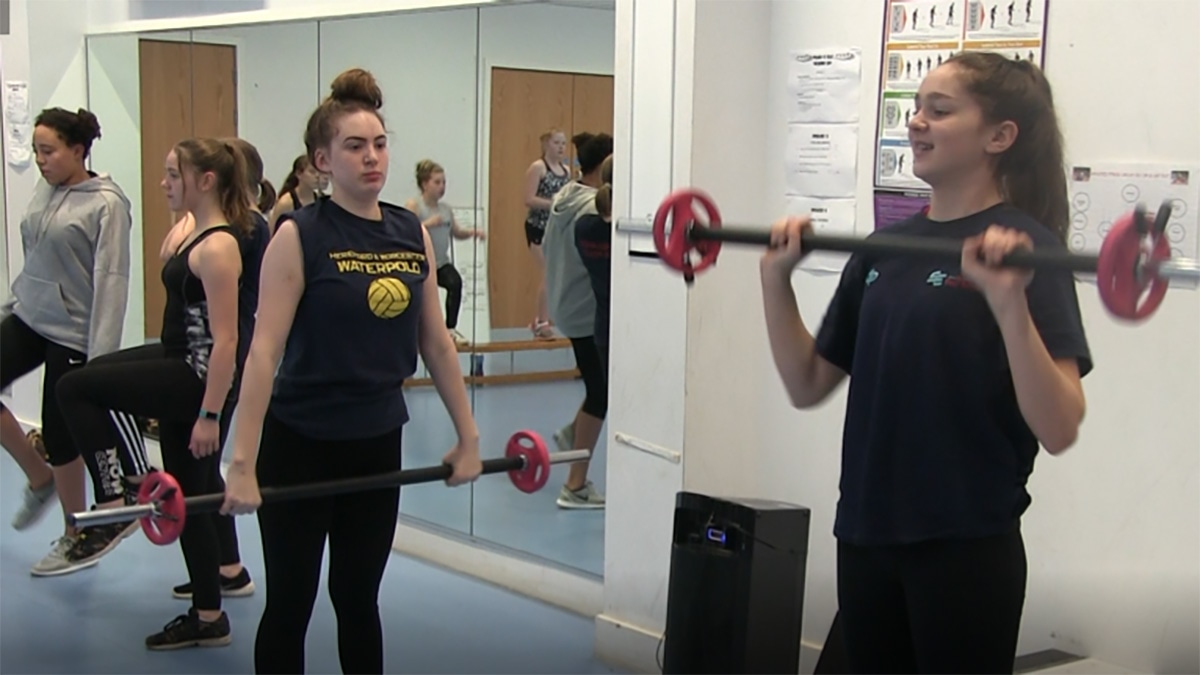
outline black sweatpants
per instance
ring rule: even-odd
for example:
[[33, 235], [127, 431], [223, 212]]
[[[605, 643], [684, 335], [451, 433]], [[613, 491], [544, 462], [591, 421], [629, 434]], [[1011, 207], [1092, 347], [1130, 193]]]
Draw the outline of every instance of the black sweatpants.
[[[266, 577], [266, 601], [255, 643], [256, 673], [304, 673], [306, 633], [318, 591], [326, 538], [329, 546], [328, 592], [336, 615], [340, 663], [344, 673], [383, 673], [383, 637], [377, 602], [379, 589], [393, 543], [399, 503], [399, 487], [259, 506], [258, 512]], [[399, 470], [401, 465], [401, 429], [371, 438], [332, 441], [311, 438], [297, 432], [268, 412], [264, 419], [256, 471], [260, 487], [283, 486], [342, 479]]]
[[455, 266], [451, 263], [446, 263], [437, 269], [436, 278], [437, 286], [447, 289], [447, 295], [445, 307], [445, 317], [447, 326], [450, 330], [456, 328], [461, 306], [463, 287], [463, 281]]
[[1005, 534], [972, 540], [947, 540], [899, 546], [861, 547], [839, 542], [837, 567], [839, 614], [850, 673], [1012, 673], [1025, 597], [1027, 566], [1024, 546], [1019, 527]]
[[41, 410], [41, 432], [51, 466], [63, 466], [79, 456], [79, 452], [66, 426], [55, 393], [56, 385], [63, 375], [83, 367], [86, 360], [86, 355], [48, 340], [35, 331], [15, 315], [9, 315], [0, 322], [0, 389], [7, 388], [16, 380], [44, 365]]
[[[164, 470], [175, 478], [186, 496], [224, 492], [220, 474], [220, 451], [197, 460], [188, 448], [205, 392], [205, 383], [181, 356], [169, 355], [160, 344], [151, 344], [105, 355], [62, 378], [58, 386], [59, 403], [73, 436], [93, 474], [101, 470], [100, 459], [118, 448], [118, 434], [109, 411], [117, 411], [158, 420]], [[221, 609], [219, 570], [220, 553], [216, 518], [211, 514], [188, 514], [180, 542], [193, 590], [193, 606], [201, 611]]]

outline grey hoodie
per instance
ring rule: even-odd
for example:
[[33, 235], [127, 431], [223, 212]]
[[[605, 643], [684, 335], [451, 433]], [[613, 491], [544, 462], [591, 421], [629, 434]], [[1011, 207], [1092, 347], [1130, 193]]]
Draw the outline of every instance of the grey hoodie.
[[561, 333], [570, 338], [590, 337], [594, 333], [595, 299], [588, 273], [575, 244], [574, 232], [577, 221], [586, 214], [596, 214], [595, 201], [596, 189], [577, 182], [570, 182], [553, 196], [542, 244], [543, 253], [546, 263], [545, 280], [549, 317]]
[[24, 256], [23, 268], [12, 284], [11, 295], [0, 309], [0, 318], [14, 314], [36, 332], [48, 340], [86, 354], [90, 359], [119, 349], [127, 303], [130, 267], [131, 211], [129, 199], [107, 174], [95, 174], [89, 179], [71, 186], [55, 187], [40, 179], [20, 225]]

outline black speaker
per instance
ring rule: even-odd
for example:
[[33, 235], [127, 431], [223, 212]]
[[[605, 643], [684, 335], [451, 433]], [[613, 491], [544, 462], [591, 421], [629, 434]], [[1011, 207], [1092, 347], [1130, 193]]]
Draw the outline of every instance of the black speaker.
[[808, 508], [774, 501], [714, 497], [688, 492], [677, 493], [668, 595], [663, 666], [663, 673], [798, 673], [807, 553], [811, 513]]

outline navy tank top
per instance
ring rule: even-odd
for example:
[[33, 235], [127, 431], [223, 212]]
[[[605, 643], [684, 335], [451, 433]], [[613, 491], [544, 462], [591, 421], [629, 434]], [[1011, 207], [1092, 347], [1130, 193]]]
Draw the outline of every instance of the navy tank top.
[[211, 228], [201, 233], [190, 243], [182, 247], [164, 263], [161, 275], [166, 295], [160, 341], [168, 356], [183, 358], [201, 380], [206, 378], [213, 342], [207, 298], [202, 280], [192, 273], [187, 261], [191, 251], [206, 238], [218, 232], [227, 232], [236, 237], [231, 226], [223, 225]]
[[299, 433], [318, 439], [366, 438], [381, 435], [402, 426], [409, 419], [401, 385], [417, 368], [419, 319], [421, 315], [424, 283], [430, 272], [421, 223], [411, 211], [381, 202], [382, 221], [368, 220], [350, 213], [325, 196], [313, 203], [283, 217], [295, 221], [303, 253], [304, 290], [297, 307], [271, 401], [272, 414]]

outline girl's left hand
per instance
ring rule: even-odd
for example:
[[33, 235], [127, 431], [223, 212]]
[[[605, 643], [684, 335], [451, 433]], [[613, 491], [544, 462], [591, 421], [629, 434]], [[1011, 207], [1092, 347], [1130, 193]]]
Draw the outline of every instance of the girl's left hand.
[[189, 449], [195, 458], [199, 459], [212, 454], [218, 450], [219, 432], [219, 425], [217, 421], [206, 419], [198, 419], [194, 425], [189, 445]]
[[1002, 266], [1002, 259], [1015, 250], [1023, 248], [1032, 250], [1033, 244], [1029, 236], [1021, 231], [993, 225], [980, 235], [966, 239], [963, 245], [961, 261], [962, 274], [982, 292], [993, 308], [1004, 301], [1022, 295], [1034, 276], [1033, 269]]
[[480, 476], [483, 467], [479, 452], [479, 440], [469, 441], [460, 440], [444, 457], [443, 461], [452, 467], [452, 475], [445, 483], [452, 487], [472, 482]]

